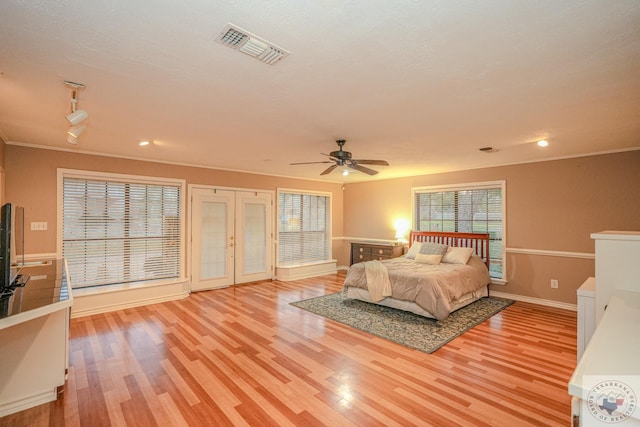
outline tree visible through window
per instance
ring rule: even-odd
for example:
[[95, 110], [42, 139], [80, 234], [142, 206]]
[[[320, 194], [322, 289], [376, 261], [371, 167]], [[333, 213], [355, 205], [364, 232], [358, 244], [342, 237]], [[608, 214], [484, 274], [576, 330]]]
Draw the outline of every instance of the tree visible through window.
[[62, 253], [68, 264], [74, 288], [173, 278], [179, 278], [181, 271], [181, 183], [169, 184], [161, 183], [130, 182], [115, 180], [91, 179], [63, 176], [63, 216]]
[[489, 183], [487, 184], [469, 185], [468, 188], [455, 188], [447, 189], [442, 187], [432, 188], [414, 188], [415, 228], [421, 231], [438, 231], [484, 233], [490, 233], [490, 273], [493, 278], [503, 278], [503, 192], [503, 183]]
[[282, 266], [311, 263], [330, 259], [331, 250], [330, 245], [331, 241], [330, 226], [330, 195], [279, 190], [278, 195], [278, 240], [279, 250], [278, 265]]

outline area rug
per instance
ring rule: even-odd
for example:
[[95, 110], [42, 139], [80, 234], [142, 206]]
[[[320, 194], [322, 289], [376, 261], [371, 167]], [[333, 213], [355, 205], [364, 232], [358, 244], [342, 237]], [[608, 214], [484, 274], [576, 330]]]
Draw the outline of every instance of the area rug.
[[442, 321], [438, 321], [392, 308], [377, 305], [346, 297], [343, 292], [331, 294], [291, 303], [292, 305], [311, 312], [380, 337], [426, 353], [432, 353], [444, 345], [512, 304], [515, 301], [494, 297], [486, 297], [456, 311]]

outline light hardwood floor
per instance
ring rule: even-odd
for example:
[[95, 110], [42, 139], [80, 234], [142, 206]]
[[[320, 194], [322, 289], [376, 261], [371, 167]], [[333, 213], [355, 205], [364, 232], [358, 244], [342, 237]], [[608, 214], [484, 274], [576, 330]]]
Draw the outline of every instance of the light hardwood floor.
[[455, 426], [569, 426], [571, 406], [566, 384], [576, 364], [576, 316], [574, 312], [518, 302], [429, 355], [370, 335], [291, 306], [290, 302], [339, 291], [345, 274], [339, 274], [291, 282], [263, 282], [192, 294], [188, 299], [74, 319], [71, 323], [70, 371], [62, 399], [0, 419], [0, 426], [219, 426], [230, 425], [271, 426]]

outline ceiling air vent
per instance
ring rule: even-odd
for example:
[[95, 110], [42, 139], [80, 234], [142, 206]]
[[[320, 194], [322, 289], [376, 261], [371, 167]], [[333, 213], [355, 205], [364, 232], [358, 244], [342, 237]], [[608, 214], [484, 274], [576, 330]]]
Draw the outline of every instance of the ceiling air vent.
[[287, 56], [289, 52], [265, 40], [260, 38], [245, 30], [232, 24], [227, 24], [216, 40], [221, 43], [229, 47], [240, 51], [265, 63], [272, 65]]

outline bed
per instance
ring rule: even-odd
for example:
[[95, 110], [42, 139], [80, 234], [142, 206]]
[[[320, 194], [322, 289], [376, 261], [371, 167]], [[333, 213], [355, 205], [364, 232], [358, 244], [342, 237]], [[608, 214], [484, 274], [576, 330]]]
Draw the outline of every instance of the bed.
[[409, 238], [410, 246], [409, 251], [403, 256], [387, 260], [363, 262], [354, 264], [350, 267], [345, 279], [344, 290], [347, 297], [395, 308], [438, 320], [444, 319], [454, 311], [488, 295], [488, 286], [491, 281], [488, 268], [490, 262], [489, 249], [489, 234], [473, 233], [429, 232], [412, 231]]

